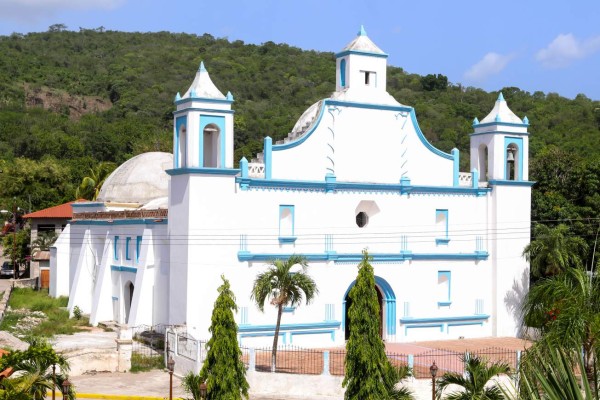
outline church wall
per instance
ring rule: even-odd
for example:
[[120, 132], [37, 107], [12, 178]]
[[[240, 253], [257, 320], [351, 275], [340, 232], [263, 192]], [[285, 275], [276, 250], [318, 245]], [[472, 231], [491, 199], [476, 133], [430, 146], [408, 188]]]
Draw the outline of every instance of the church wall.
[[[339, 264], [333, 260], [311, 261], [309, 271], [318, 284], [321, 293], [312, 305], [284, 313], [282, 323], [298, 327], [282, 336], [282, 343], [318, 343], [323, 346], [344, 342], [343, 309], [344, 295], [356, 277], [360, 253], [366, 247], [371, 254], [399, 254], [402, 249], [418, 254], [440, 254], [440, 260], [409, 260], [386, 263], [374, 261], [376, 275], [388, 282], [395, 293], [396, 318], [386, 323], [394, 326], [386, 336], [395, 341], [414, 340], [415, 336], [434, 330], [423, 327], [435, 324], [439, 336], [455, 338], [475, 330], [477, 336], [491, 335], [491, 325], [488, 317], [492, 312], [492, 299], [489, 284], [492, 274], [492, 263], [489, 259], [463, 260], [460, 254], [474, 254], [478, 250], [485, 251], [490, 240], [487, 234], [487, 219], [489, 196], [459, 195], [411, 195], [339, 192], [335, 193], [303, 192], [280, 190], [240, 190], [231, 178], [208, 176], [192, 176], [190, 180], [191, 198], [198, 198], [190, 219], [190, 236], [195, 244], [190, 248], [188, 292], [188, 327], [192, 327], [196, 337], [207, 337], [210, 314], [222, 273], [230, 280], [240, 307], [238, 322], [252, 335], [251, 327], [273, 325], [276, 317], [274, 308], [267, 304], [263, 315], [249, 299], [254, 277], [266, 268], [266, 260], [240, 262], [237, 252], [243, 249], [252, 254], [268, 254], [286, 257], [292, 254], [324, 254], [328, 251], [357, 254], [358, 260]], [[280, 235], [280, 209], [282, 205], [294, 207], [293, 244]], [[450, 272], [450, 296], [441, 294], [438, 279], [441, 272]], [[357, 209], [373, 213], [364, 229], [356, 226]], [[272, 335], [247, 337], [241, 332], [243, 342], [257, 344], [272, 341]], [[435, 221], [437, 210], [447, 210], [448, 232]], [[306, 324], [320, 324], [327, 327], [311, 330], [327, 332], [311, 335], [301, 327]], [[424, 319], [423, 323], [400, 323], [405, 318]], [[241, 247], [239, 234], [245, 235]], [[471, 318], [467, 320], [453, 320], [461, 317]]]

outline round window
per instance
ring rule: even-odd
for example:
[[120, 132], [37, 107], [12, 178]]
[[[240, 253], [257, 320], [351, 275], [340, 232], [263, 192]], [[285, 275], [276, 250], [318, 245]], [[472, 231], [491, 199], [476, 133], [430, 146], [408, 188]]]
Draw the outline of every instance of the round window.
[[368, 215], [364, 212], [359, 212], [356, 216], [356, 222], [357, 226], [361, 228], [367, 225], [368, 223]]

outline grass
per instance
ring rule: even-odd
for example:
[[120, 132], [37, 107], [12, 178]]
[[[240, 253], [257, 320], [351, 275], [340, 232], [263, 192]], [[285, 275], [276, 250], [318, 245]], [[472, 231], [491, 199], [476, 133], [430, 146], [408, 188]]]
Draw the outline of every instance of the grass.
[[[82, 318], [79, 320], [69, 318], [69, 313], [65, 308], [68, 303], [68, 297], [53, 298], [49, 296], [47, 290], [36, 291], [30, 288], [15, 288], [12, 293], [9, 302], [11, 310], [6, 313], [0, 325], [0, 330], [5, 330], [23, 336], [34, 336], [51, 337], [57, 334], [72, 334], [76, 332], [82, 331], [81, 327], [90, 325], [87, 318]], [[47, 318], [42, 321], [37, 325], [31, 327], [24, 332], [19, 326], [27, 321], [28, 316], [14, 311], [20, 309], [25, 309], [31, 312], [43, 312]]]
[[133, 352], [131, 359], [131, 368], [130, 372], [134, 373], [137, 372], [142, 372], [149, 371], [155, 369], [164, 369], [164, 360], [162, 355], [157, 355], [149, 356]]

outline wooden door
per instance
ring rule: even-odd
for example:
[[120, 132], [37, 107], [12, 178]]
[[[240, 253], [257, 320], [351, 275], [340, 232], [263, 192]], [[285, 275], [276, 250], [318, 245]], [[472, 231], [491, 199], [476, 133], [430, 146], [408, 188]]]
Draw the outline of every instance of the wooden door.
[[50, 272], [48, 269], [44, 269], [40, 271], [40, 287], [44, 289], [48, 289], [49, 287], [50, 276]]

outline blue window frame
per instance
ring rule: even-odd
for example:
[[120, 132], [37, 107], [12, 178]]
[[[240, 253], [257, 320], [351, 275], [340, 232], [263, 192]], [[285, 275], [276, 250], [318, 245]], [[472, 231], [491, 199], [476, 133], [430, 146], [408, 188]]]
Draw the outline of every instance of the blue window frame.
[[448, 231], [448, 209], [436, 209], [436, 236], [437, 234], [436, 241], [436, 245], [446, 245], [450, 242]]
[[119, 259], [118, 244], [119, 240], [119, 236], [115, 236], [114, 239], [113, 246], [114, 260], [118, 260]]
[[137, 236], [136, 239], [136, 263], [139, 263], [140, 255], [141, 252], [142, 236]]
[[131, 242], [131, 237], [127, 237], [126, 240], [125, 257], [126, 260], [131, 260], [130, 246]]
[[294, 234], [295, 228], [295, 205], [280, 205], [279, 210], [279, 243], [295, 243], [296, 238]]
[[438, 306], [442, 307], [446, 305], [446, 307], [451, 305], [451, 271], [438, 271], [437, 287], [438, 291]]
[[346, 87], [346, 60], [344, 59], [343, 58], [340, 62], [340, 85], [342, 88]]

